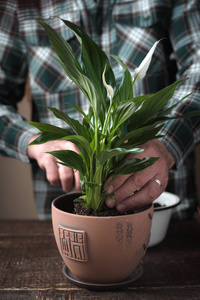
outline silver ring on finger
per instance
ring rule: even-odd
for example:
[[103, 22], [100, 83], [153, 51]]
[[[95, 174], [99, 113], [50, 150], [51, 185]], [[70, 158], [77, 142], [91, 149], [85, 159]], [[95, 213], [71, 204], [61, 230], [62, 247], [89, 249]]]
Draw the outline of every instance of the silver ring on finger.
[[159, 186], [161, 189], [162, 185], [161, 181], [157, 178], [152, 178], [151, 180], [156, 182]]

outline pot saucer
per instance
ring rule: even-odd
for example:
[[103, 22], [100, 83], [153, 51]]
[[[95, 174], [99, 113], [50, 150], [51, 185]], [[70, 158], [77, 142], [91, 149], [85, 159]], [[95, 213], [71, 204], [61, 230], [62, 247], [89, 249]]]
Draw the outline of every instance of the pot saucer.
[[101, 284], [91, 283], [84, 281], [81, 280], [71, 273], [71, 271], [67, 268], [66, 264], [63, 268], [63, 272], [64, 274], [69, 280], [77, 285], [87, 289], [96, 290], [111, 290], [120, 289], [128, 286], [132, 283], [138, 279], [139, 279], [143, 272], [143, 268], [141, 264], [139, 264], [132, 274], [124, 280], [120, 282], [111, 284]]

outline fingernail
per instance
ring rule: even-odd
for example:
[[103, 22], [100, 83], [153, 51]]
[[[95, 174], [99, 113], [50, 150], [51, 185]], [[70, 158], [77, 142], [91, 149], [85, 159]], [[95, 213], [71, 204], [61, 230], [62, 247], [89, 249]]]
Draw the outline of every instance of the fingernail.
[[113, 200], [109, 198], [106, 200], [106, 204], [109, 208], [113, 208], [116, 204], [115, 200]]
[[124, 204], [120, 204], [116, 207], [118, 211], [122, 213], [126, 211], [127, 210], [127, 206]]

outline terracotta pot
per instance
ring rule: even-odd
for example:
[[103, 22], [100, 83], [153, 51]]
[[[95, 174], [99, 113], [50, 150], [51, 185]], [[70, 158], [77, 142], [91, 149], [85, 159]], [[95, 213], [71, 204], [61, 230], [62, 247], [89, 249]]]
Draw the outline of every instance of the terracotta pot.
[[95, 283], [113, 283], [120, 282], [126, 279], [136, 268], [145, 254], [148, 246], [153, 213], [153, 206], [151, 205], [130, 215], [111, 217], [104, 217], [82, 216], [71, 213], [73, 210], [73, 200], [81, 194], [73, 193], [61, 196], [55, 199], [52, 204], [52, 218], [54, 233], [57, 245], [61, 255], [68, 269], [79, 279], [86, 282]]

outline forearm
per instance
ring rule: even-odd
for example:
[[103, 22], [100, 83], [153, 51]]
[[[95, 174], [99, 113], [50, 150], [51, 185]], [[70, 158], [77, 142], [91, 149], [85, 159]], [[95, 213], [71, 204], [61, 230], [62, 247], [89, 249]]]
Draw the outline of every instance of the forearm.
[[[183, 100], [172, 112], [171, 116], [182, 115], [195, 110], [200, 110], [200, 54], [199, 50], [200, 42], [200, 33], [199, 29], [200, 25], [200, 8], [197, 0], [192, 2], [188, 0], [183, 3], [178, 1], [174, 3], [172, 15], [171, 25], [169, 29], [171, 42], [172, 43], [173, 51], [172, 55], [176, 59], [177, 67], [177, 73], [176, 75], [177, 79], [184, 78], [188, 78], [179, 87], [175, 93], [170, 105], [176, 103], [188, 94], [192, 94]], [[195, 145], [200, 141], [200, 116], [168, 121], [161, 132], [164, 136], [161, 140], [166, 147], [174, 157], [177, 166], [181, 165], [190, 152], [194, 150]]]
[[[175, 161], [176, 166], [178, 167], [182, 165], [187, 156], [194, 150], [195, 146], [199, 143], [200, 139], [200, 116], [198, 115], [196, 116], [183, 118], [181, 119], [167, 121], [159, 134], [163, 134], [163, 138], [159, 140], [164, 144], [167, 149], [172, 155]], [[194, 94], [189, 97], [188, 101], [184, 101], [172, 114], [172, 116], [180, 115], [181, 116], [192, 111], [200, 110], [200, 101], [198, 104], [199, 93]]]
[[23, 40], [19, 31], [19, 26], [16, 11], [18, 11], [17, 1], [12, 1], [12, 3], [5, 5], [4, 1], [0, 3], [0, 34], [1, 38], [0, 55], [0, 154], [17, 158], [25, 162], [30, 162], [26, 152], [27, 145], [29, 140], [37, 131], [31, 126], [25, 120], [17, 111], [17, 103], [22, 99], [28, 71], [26, 57], [26, 49]]
[[34, 128], [26, 122], [26, 120], [15, 111], [13, 107], [8, 106], [4, 105], [0, 105], [0, 151], [1, 155], [13, 157], [19, 159], [24, 162], [28, 163], [30, 161], [27, 152], [27, 146], [29, 141], [32, 136], [38, 133], [38, 130]]

